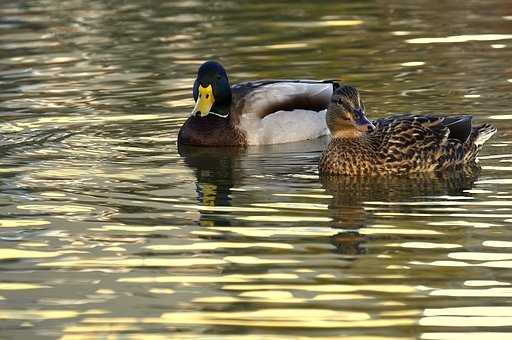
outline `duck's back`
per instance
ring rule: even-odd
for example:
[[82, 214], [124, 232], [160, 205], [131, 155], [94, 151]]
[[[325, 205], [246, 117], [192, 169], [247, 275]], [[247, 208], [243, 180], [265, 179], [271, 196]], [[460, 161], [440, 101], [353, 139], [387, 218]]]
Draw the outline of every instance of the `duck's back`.
[[388, 118], [388, 121], [378, 122], [375, 133], [367, 137], [376, 141], [372, 144], [378, 151], [379, 171], [383, 173], [403, 173], [433, 171], [452, 166], [462, 165], [464, 158], [463, 144], [465, 140], [463, 131], [457, 131], [457, 138], [452, 138], [450, 124], [454, 130], [462, 129], [467, 120], [471, 121], [471, 116], [461, 117], [457, 120], [452, 119], [447, 123], [444, 117], [430, 116], [401, 116]]

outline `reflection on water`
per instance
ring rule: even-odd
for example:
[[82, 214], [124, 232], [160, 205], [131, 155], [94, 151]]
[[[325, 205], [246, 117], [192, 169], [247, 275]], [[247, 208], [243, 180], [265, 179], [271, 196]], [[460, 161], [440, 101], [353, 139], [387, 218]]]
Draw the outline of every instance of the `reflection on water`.
[[[183, 157], [184, 163], [190, 168], [194, 169], [194, 174], [196, 178], [197, 194], [197, 204], [200, 206], [212, 207], [223, 206], [231, 206], [230, 201], [231, 188], [237, 186], [244, 174], [237, 168], [244, 150], [240, 148], [221, 148], [213, 147], [205, 148], [181, 145], [178, 149], [179, 154]], [[221, 223], [217, 219], [216, 223]]]
[[[30, 0], [1, 2], [0, 34], [0, 174], [0, 314], [3, 338], [81, 339], [114, 336], [125, 338], [244, 338], [444, 339], [506, 339], [511, 330], [512, 258], [511, 102], [511, 5], [506, 1], [443, 3], [392, 1], [307, 2], [207, 1], [166, 2], [130, 0], [121, 2]], [[484, 148], [480, 169], [405, 178], [318, 178], [317, 161], [328, 140], [240, 149], [176, 147], [177, 132], [192, 107], [191, 87], [198, 64], [209, 58], [221, 59], [233, 82], [261, 78], [338, 78], [362, 88], [372, 118], [393, 112], [438, 113], [472, 113], [477, 121], [491, 121], [500, 131]]]
[[[446, 196], [465, 196], [464, 190], [471, 189], [480, 169], [473, 167], [452, 171], [454, 172], [439, 174], [412, 174], [407, 178], [388, 176], [390, 177], [356, 177], [322, 176], [321, 181], [325, 189], [333, 198], [328, 206], [333, 220], [332, 227], [344, 230], [334, 236], [334, 241], [340, 253], [353, 255], [367, 253], [364, 245], [368, 240], [368, 235], [377, 234], [407, 234], [409, 230], [400, 228], [395, 225], [375, 225], [371, 228], [366, 227], [374, 221], [373, 215], [377, 207], [386, 207], [386, 212], [395, 216], [399, 216], [405, 213], [410, 213], [411, 209], [404, 201], [413, 201], [429, 207], [429, 211], [433, 212], [437, 209], [445, 210], [443, 208], [436, 208], [436, 202], [425, 202], [426, 198]], [[401, 202], [396, 205], [390, 205], [389, 202]]]
[[[444, 173], [410, 174], [407, 178], [391, 176], [348, 177], [342, 176], [322, 176], [321, 181], [327, 193], [333, 196], [329, 209], [334, 212], [333, 221], [342, 228], [359, 228], [368, 224], [372, 210], [364, 206], [369, 204], [373, 206], [378, 205], [389, 206], [388, 213], [399, 213], [412, 211], [402, 201], [416, 200], [430, 207], [430, 211], [434, 211], [437, 202], [423, 202], [428, 197], [449, 196], [465, 196], [464, 190], [470, 190], [478, 176], [480, 170], [476, 167], [467, 167], [467, 168]], [[401, 202], [397, 205], [392, 204], [396, 202]]]

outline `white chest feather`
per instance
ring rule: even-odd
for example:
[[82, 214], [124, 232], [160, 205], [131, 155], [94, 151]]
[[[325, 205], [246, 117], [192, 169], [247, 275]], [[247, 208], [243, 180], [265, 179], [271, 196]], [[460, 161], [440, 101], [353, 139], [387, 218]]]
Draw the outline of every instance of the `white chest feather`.
[[[243, 109], [244, 112], [241, 117], [241, 128], [246, 131], [249, 146], [250, 145], [277, 144], [318, 138], [329, 133], [325, 120], [325, 110], [319, 112], [312, 109], [303, 109], [304, 102], [310, 103], [311, 107], [326, 107], [332, 94], [332, 84], [317, 82], [280, 82], [261, 86], [247, 96], [247, 103]], [[261, 118], [265, 114], [271, 109], [277, 107], [286, 107], [291, 109], [273, 112]]]
[[243, 116], [241, 122], [241, 127], [247, 132], [247, 140], [249, 145], [257, 145], [286, 143], [318, 138], [329, 133], [325, 120], [325, 110], [319, 112], [306, 110], [294, 110], [292, 111], [279, 111], [268, 116], [262, 119], [248, 116]]

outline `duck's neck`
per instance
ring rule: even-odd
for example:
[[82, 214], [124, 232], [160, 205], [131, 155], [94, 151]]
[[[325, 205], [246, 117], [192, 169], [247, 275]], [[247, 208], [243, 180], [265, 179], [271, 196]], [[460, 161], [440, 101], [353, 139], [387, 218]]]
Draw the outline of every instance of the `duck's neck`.
[[352, 140], [358, 140], [364, 138], [365, 134], [365, 133], [353, 128], [348, 128], [344, 129], [337, 129], [332, 135], [333, 138], [342, 139], [349, 141]]
[[224, 116], [226, 116], [230, 114], [232, 103], [232, 95], [231, 88], [228, 86], [222, 88], [221, 89], [220, 87], [218, 95], [216, 95], [216, 99], [213, 106], [211, 110], [219, 115]]
[[225, 116], [227, 117], [229, 115], [231, 107], [231, 102], [227, 103], [218, 103], [220, 104], [215, 103], [211, 110], [212, 111], [221, 116]]
[[353, 154], [356, 156], [370, 152], [374, 149], [374, 143], [373, 138], [368, 134], [357, 131], [353, 134], [346, 134], [342, 135], [338, 134], [333, 136], [332, 139], [335, 145], [342, 148], [347, 154]]

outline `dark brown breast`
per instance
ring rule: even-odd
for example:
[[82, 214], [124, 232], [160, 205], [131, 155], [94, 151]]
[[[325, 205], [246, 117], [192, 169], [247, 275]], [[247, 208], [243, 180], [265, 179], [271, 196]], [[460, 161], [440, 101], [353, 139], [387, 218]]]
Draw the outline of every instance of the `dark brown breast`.
[[229, 119], [214, 116], [200, 117], [190, 116], [180, 129], [178, 136], [178, 144], [182, 144], [202, 146], [243, 146], [247, 144], [245, 133], [235, 126], [232, 123]]

